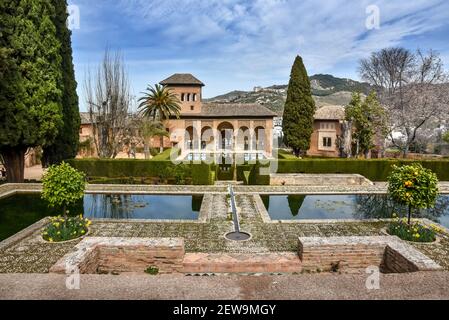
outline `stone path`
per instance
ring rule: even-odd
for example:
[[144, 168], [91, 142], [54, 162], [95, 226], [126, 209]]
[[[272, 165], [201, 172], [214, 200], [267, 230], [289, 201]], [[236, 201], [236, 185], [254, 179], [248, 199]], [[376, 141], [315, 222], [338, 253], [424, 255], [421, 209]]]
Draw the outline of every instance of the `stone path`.
[[261, 253], [257, 254], [221, 253], [189, 253], [185, 255], [183, 263], [183, 272], [186, 273], [287, 273], [302, 272], [301, 262], [297, 254], [293, 252], [286, 252], [282, 253]]
[[81, 275], [80, 290], [67, 290], [66, 285], [66, 276], [50, 274], [0, 274], [0, 299], [31, 299], [35, 300], [58, 299], [70, 299], [95, 300], [102, 299], [115, 300], [119, 299], [146, 300], [161, 300], [178, 299], [201, 300], [256, 300], [290, 299], [294, 300], [315, 299], [323, 300], [344, 299], [387, 299], [391, 300], [426, 299], [449, 299], [449, 272], [420, 272], [411, 274], [398, 274], [380, 275], [380, 290], [367, 290], [366, 285], [367, 276], [363, 274], [346, 274], [338, 275], [332, 274], [294, 275], [272, 276], [267, 275], [259, 276], [176, 276], [172, 275], [162, 276], [136, 275], [111, 276], [105, 275]]

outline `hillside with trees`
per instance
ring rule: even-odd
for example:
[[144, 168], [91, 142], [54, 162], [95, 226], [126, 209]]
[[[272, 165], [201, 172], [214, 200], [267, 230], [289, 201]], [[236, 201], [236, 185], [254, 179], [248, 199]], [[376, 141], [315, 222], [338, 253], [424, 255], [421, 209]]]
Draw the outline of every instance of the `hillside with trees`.
[[[363, 96], [368, 95], [372, 88], [368, 83], [364, 83], [349, 79], [339, 78], [329, 75], [318, 74], [310, 77], [310, 81], [312, 90], [313, 97], [317, 106], [320, 107], [326, 105], [347, 105], [351, 100], [352, 92], [360, 92]], [[264, 106], [282, 116], [284, 107], [286, 101], [288, 85], [274, 85], [266, 88], [257, 87], [252, 91], [246, 91], [236, 90], [204, 101], [211, 102], [247, 103], [258, 103]]]

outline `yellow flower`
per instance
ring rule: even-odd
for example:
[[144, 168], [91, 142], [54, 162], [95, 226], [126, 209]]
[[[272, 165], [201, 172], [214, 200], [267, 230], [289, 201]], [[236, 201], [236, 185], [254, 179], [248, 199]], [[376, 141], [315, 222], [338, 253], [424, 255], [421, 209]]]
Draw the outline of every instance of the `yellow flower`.
[[410, 181], [407, 181], [404, 183], [405, 187], [410, 187], [414, 184]]
[[54, 240], [51, 238], [48, 239], [49, 242], [53, 242]]
[[416, 237], [414, 238], [420, 238], [420, 234], [418, 233], [417, 232], [414, 236]]

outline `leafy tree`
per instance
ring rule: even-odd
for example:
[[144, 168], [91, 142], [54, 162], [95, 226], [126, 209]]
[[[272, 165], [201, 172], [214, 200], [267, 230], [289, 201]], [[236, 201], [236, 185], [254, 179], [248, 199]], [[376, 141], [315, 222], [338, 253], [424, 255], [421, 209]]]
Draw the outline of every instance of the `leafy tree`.
[[351, 123], [354, 130], [352, 139], [356, 141], [357, 148], [356, 155], [364, 154], [367, 159], [371, 149], [374, 147], [374, 139], [377, 134], [384, 135], [386, 134], [386, 114], [384, 110], [378, 102], [376, 93], [373, 90], [365, 100], [362, 100], [360, 93], [353, 93], [351, 101], [345, 110], [346, 114], [346, 120]]
[[56, 35], [60, 42], [61, 46], [59, 51], [62, 58], [62, 81], [57, 84], [62, 93], [62, 116], [63, 124], [59, 131], [54, 143], [44, 148], [43, 159], [44, 166], [60, 163], [62, 160], [73, 158], [77, 155], [79, 140], [80, 117], [79, 113], [78, 96], [76, 91], [77, 85], [75, 78], [74, 68], [72, 59], [71, 36], [71, 32], [67, 25], [67, 4], [66, 0], [52, 0], [55, 10], [55, 15], [53, 19], [56, 29]]
[[[143, 96], [138, 100], [140, 103], [138, 107], [140, 114], [154, 121], [159, 121], [161, 122], [168, 119], [173, 116], [179, 118], [181, 108], [179, 99], [169, 88], [156, 84], [155, 87], [148, 86], [147, 91], [143, 93]], [[163, 135], [160, 138], [160, 145], [161, 153], [163, 150]]]
[[24, 157], [28, 148], [39, 146], [46, 146], [52, 143], [62, 123], [61, 91], [57, 84], [62, 81], [61, 68], [60, 44], [56, 36], [56, 29], [52, 21], [54, 14], [54, 8], [49, 0], [1, 0], [0, 6], [0, 151], [5, 163], [9, 182], [24, 182]]
[[143, 138], [144, 142], [144, 146], [145, 158], [149, 160], [150, 152], [150, 139], [156, 136], [163, 138], [164, 137], [168, 137], [169, 133], [166, 131], [164, 126], [161, 122], [157, 121], [145, 121], [142, 125], [140, 131], [141, 135]]
[[442, 138], [444, 142], [449, 143], [449, 131], [447, 131], [443, 136]]
[[298, 158], [301, 154], [305, 154], [310, 147], [310, 142], [313, 131], [315, 109], [315, 103], [312, 97], [311, 87], [309, 78], [301, 57], [297, 56], [292, 68], [283, 118], [284, 141], [287, 146], [292, 148]]
[[438, 179], [435, 173], [428, 169], [422, 167], [422, 165], [418, 163], [399, 167], [394, 165], [392, 172], [388, 178], [388, 191], [392, 199], [396, 201], [397, 203], [408, 206], [408, 223], [410, 226], [413, 209], [420, 209], [433, 208], [435, 205], [437, 197], [439, 192], [438, 187]]
[[67, 213], [66, 208], [70, 205], [75, 203], [79, 200], [83, 198], [86, 182], [85, 174], [70, 166], [69, 164], [63, 162], [59, 165], [50, 166], [48, 170], [44, 174], [42, 182], [43, 183], [42, 198], [48, 202], [50, 207], [58, 207], [63, 209], [64, 217]]

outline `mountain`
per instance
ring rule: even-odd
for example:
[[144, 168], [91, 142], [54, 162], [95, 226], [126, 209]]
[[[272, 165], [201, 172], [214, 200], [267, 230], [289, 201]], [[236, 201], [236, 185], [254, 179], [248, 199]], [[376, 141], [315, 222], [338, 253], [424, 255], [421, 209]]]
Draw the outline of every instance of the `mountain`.
[[[310, 77], [313, 95], [318, 107], [326, 105], [347, 105], [350, 101], [352, 92], [360, 92], [366, 95], [373, 89], [369, 84], [356, 81], [350, 79], [338, 78], [331, 75], [318, 74]], [[255, 87], [253, 91], [234, 91], [209, 99], [205, 99], [205, 102], [234, 103], [258, 103], [281, 115], [282, 115], [287, 93], [288, 85], [276, 85], [264, 88], [260, 87]]]

